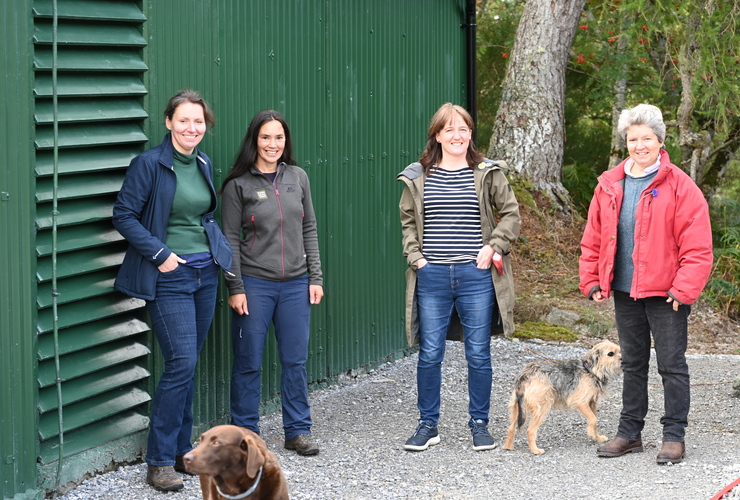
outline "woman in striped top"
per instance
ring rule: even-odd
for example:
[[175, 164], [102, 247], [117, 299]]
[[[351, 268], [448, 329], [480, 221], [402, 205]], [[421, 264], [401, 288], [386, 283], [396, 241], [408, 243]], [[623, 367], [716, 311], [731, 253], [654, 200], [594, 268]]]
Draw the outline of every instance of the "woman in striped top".
[[518, 203], [499, 163], [485, 159], [472, 143], [473, 120], [462, 107], [446, 103], [436, 113], [430, 123], [427, 146], [419, 161], [408, 166], [398, 177], [405, 185], [400, 203], [404, 250], [409, 266], [407, 273], [407, 335], [410, 345], [419, 342], [417, 373], [419, 422], [415, 432], [403, 446], [407, 450], [420, 451], [440, 442], [437, 427], [440, 410], [441, 366], [449, 331], [456, 313], [462, 326], [468, 371], [469, 413], [474, 450], [489, 450], [497, 445], [487, 429], [492, 379], [490, 336], [492, 331], [503, 331], [508, 337], [513, 331], [514, 290], [509, 252], [520, 231]]

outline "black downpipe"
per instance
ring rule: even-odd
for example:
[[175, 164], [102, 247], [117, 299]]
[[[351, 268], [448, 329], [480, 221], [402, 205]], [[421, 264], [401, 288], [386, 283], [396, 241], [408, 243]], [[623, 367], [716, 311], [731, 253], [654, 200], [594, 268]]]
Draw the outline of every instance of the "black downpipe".
[[476, 12], [476, 0], [467, 0], [466, 7], [466, 22], [461, 27], [467, 29], [467, 69], [467, 95], [468, 111], [476, 125], [474, 129], [473, 142], [477, 145], [476, 139], [477, 135], [477, 101], [476, 78], [476, 29], [477, 25]]

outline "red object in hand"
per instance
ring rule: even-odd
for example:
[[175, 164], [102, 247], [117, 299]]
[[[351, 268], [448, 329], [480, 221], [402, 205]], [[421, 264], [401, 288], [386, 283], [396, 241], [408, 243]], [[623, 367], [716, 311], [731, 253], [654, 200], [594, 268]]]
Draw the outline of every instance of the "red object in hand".
[[492, 263], [496, 269], [499, 274], [500, 275], [504, 275], [505, 270], [504, 269], [503, 260], [502, 262], [502, 257], [498, 252], [494, 252], [492, 259]]

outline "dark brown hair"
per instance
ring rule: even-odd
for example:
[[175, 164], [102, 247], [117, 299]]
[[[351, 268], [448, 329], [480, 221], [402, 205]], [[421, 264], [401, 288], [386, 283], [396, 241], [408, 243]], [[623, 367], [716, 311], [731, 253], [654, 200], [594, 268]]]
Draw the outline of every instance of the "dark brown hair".
[[204, 118], [209, 129], [215, 127], [215, 117], [210, 107], [202, 97], [199, 92], [191, 89], [182, 89], [170, 98], [164, 112], [165, 118], [172, 120], [175, 110], [182, 104], [188, 102], [199, 105], [203, 108]]
[[258, 155], [257, 142], [260, 130], [267, 123], [273, 121], [278, 121], [282, 125], [285, 136], [285, 143], [282, 155], [278, 160], [278, 164], [284, 163], [291, 165], [296, 165], [296, 161], [292, 153], [292, 143], [290, 129], [284, 117], [278, 112], [274, 110], [262, 110], [254, 116], [249, 126], [240, 148], [235, 158], [233, 166], [224, 180], [218, 193], [222, 193], [225, 185], [232, 179], [239, 177], [250, 170], [256, 163]]

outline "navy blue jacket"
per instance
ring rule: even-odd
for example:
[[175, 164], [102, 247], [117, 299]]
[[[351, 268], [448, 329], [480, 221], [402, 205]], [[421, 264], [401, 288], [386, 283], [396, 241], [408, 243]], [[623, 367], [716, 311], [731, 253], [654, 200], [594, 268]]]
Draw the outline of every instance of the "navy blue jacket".
[[[132, 159], [113, 208], [113, 224], [129, 243], [128, 248], [114, 285], [116, 289], [130, 296], [148, 300], [155, 300], [158, 268], [172, 253], [165, 243], [169, 218], [178, 181], [173, 166], [173, 147], [171, 137], [168, 133], [161, 145], [148, 150]], [[217, 199], [212, 180], [212, 165], [210, 159], [196, 148], [198, 166], [206, 179], [211, 193], [211, 204], [208, 211], [202, 218], [202, 223], [208, 238], [211, 253], [219, 266], [229, 273], [232, 262], [231, 248], [216, 222], [213, 214], [217, 207]]]

